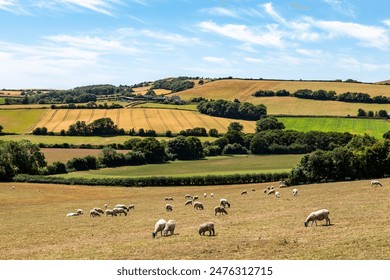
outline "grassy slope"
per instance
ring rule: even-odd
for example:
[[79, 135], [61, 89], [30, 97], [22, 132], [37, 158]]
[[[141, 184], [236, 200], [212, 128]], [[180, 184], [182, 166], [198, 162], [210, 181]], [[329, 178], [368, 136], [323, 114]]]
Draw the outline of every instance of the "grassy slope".
[[[15, 184], [16, 190], [12, 191], [10, 183], [0, 183], [0, 195], [2, 199], [0, 210], [2, 237], [0, 244], [0, 259], [28, 260], [49, 259], [61, 259], [65, 260], [78, 259], [126, 260], [141, 259], [233, 259], [313, 259], [334, 260], [357, 259], [363, 260], [378, 259], [388, 260], [390, 256], [390, 228], [388, 222], [390, 187], [390, 179], [382, 180], [384, 187], [372, 188], [369, 181], [362, 181], [298, 186], [300, 194], [296, 197], [291, 196], [291, 188], [280, 189], [281, 195], [279, 199], [261, 192], [268, 184], [226, 186], [155, 188], [127, 188], [24, 184]], [[87, 211], [94, 207], [102, 207], [105, 202], [112, 208], [116, 203], [135, 204], [135, 211], [130, 212], [128, 216], [90, 218]], [[152, 239], [151, 233], [158, 218], [173, 219], [177, 222], [175, 236]], [[323, 221], [316, 226], [305, 228], [302, 223], [310, 212], [322, 208], [329, 208], [332, 226], [325, 227]], [[191, 206], [184, 206], [184, 194], [201, 195], [205, 192], [215, 194], [215, 198], [200, 198], [205, 207], [205, 211], [194, 211]], [[213, 209], [221, 197], [226, 197], [232, 205], [227, 216], [214, 216]], [[197, 230], [200, 223], [214, 221], [216, 230], [216, 237], [199, 236]], [[164, 196], [172, 196], [174, 211], [169, 213], [164, 210]], [[74, 211], [80, 207], [87, 213], [83, 216], [67, 218], [66, 214]], [[249, 192], [247, 196], [241, 196], [240, 192], [246, 188]], [[257, 191], [251, 192], [253, 186]]]
[[137, 177], [160, 176], [193, 176], [215, 174], [233, 174], [279, 172], [289, 172], [300, 160], [303, 155], [273, 155], [255, 156], [251, 155], [245, 156], [236, 155], [234, 156], [227, 156], [211, 157], [206, 160], [190, 161], [176, 161], [165, 164], [153, 164], [138, 166], [128, 166], [116, 168], [104, 168], [104, 169], [70, 173], [65, 175], [58, 175], [62, 177], [106, 178], [111, 177]]
[[32, 109], [30, 110], [21, 109], [17, 110], [0, 110], [0, 123], [4, 128], [3, 132], [10, 133], [23, 133], [33, 127], [36, 122], [41, 118], [46, 111], [45, 109]]

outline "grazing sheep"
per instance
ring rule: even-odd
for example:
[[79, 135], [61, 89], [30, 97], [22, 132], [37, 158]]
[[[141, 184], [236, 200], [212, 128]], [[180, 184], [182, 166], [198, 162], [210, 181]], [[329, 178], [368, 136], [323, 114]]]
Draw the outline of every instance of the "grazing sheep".
[[268, 191], [268, 195], [273, 194], [275, 194], [275, 189], [271, 189]]
[[241, 192], [241, 195], [247, 194], [247, 190], [245, 190]]
[[114, 210], [108, 209], [107, 208], [105, 212], [106, 216], [106, 217], [110, 215], [113, 217], [113, 216], [117, 216], [117, 214]]
[[229, 209], [230, 207], [230, 203], [226, 200], [228, 199], [223, 198], [221, 199], [220, 200], [220, 206], [226, 207], [226, 205]]
[[94, 210], [100, 214], [104, 214], [104, 211], [100, 208], [95, 207], [95, 208], [92, 209]]
[[271, 186], [270, 189], [273, 190], [274, 190], [274, 186]]
[[253, 187], [251, 190], [252, 191], [256, 191]]
[[121, 208], [127, 211], [128, 213], [129, 210], [126, 205], [122, 204], [118, 204], [113, 208]]
[[213, 197], [214, 199], [214, 193], [212, 193], [211, 192], [210, 197]]
[[132, 210], [130, 209], [135, 210], [135, 205], [134, 204], [130, 204], [127, 208], [128, 211]]
[[193, 201], [191, 200], [187, 200], [185, 203], [185, 205], [192, 205]]
[[207, 193], [205, 193], [202, 195], [206, 198], [207, 197]]
[[92, 210], [91, 209], [89, 213], [90, 217], [96, 217], [96, 216], [100, 217], [100, 213], [93, 209]]
[[193, 197], [191, 195], [187, 194], [185, 195], [185, 199], [193, 199]]
[[298, 189], [294, 188], [292, 192], [293, 196], [296, 196], [298, 193]]
[[15, 186], [12, 186], [11, 188], [12, 190], [16, 190]]
[[119, 214], [121, 216], [122, 213], [126, 215], [124, 216], [127, 216], [127, 211], [125, 209], [121, 208], [113, 208], [112, 210], [117, 214]]
[[311, 226], [314, 222], [315, 223], [317, 227], [317, 220], [320, 221], [324, 219], [326, 220], [326, 225], [330, 225], [329, 212], [330, 214], [329, 210], [325, 209], [321, 209], [313, 212], [309, 214], [304, 223], [304, 226], [307, 227], [309, 222], [311, 222]]
[[82, 209], [78, 209], [77, 211], [78, 215], [83, 215], [83, 210]]
[[69, 212], [66, 216], [68, 217], [79, 216], [79, 214], [74, 212], [70, 213]]
[[193, 200], [195, 200], [199, 199], [199, 196], [197, 195], [193, 197]]
[[165, 197], [165, 199], [163, 200], [169, 201], [173, 201], [173, 198], [171, 197]]
[[173, 206], [170, 204], [166, 204], [165, 208], [167, 212], [168, 211], [173, 211]]
[[200, 225], [198, 231], [200, 236], [201, 235], [205, 235], [205, 232], [209, 232], [209, 236], [213, 235], [214, 237], [215, 233], [214, 224], [213, 222], [206, 222], [208, 223], [204, 223]]
[[275, 192], [275, 196], [278, 198], [280, 198], [280, 192]]
[[107, 210], [108, 205], [106, 202], [104, 205], [105, 210], [106, 208]]
[[372, 180], [371, 182], [371, 186], [374, 186], [372, 187], [377, 186], [379, 186], [377, 185], [382, 186], [382, 184], [377, 180]]
[[200, 202], [195, 202], [193, 205], [194, 209], [197, 210], [204, 210], [203, 204]]
[[152, 237], [155, 238], [158, 231], [159, 232], [160, 232], [162, 237], [162, 231], [164, 230], [166, 223], [166, 221], [164, 219], [160, 219], [156, 222], [154, 231], [152, 233]]
[[279, 188], [286, 188], [287, 186], [287, 185], [286, 181], [280, 181], [279, 184]]
[[215, 215], [218, 215], [216, 214], [221, 213], [221, 215], [226, 214], [228, 214], [226, 210], [223, 206], [216, 206], [214, 209]]
[[167, 221], [163, 230], [164, 232], [164, 236], [167, 236], [169, 231], [170, 235], [174, 235], [174, 232], [176, 224], [174, 220], [169, 220], [168, 223]]

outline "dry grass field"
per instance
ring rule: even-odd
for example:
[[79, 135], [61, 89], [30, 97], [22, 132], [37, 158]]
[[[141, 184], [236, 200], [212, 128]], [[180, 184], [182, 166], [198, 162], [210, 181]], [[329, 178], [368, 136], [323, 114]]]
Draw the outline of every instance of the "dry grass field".
[[[91, 259], [95, 260], [174, 259], [284, 259], [310, 260], [315, 259], [329, 260], [350, 259], [364, 260], [375, 259], [390, 259], [390, 227], [388, 215], [390, 208], [390, 179], [382, 179], [383, 187], [372, 188], [368, 180], [361, 181], [298, 186], [299, 194], [293, 198], [291, 188], [279, 189], [281, 197], [268, 196], [261, 191], [269, 184], [197, 187], [143, 188], [101, 187], [8, 183], [0, 183], [0, 194], [2, 201], [0, 209], [1, 240], [0, 247], [0, 259], [28, 260], [55, 259], [68, 260]], [[90, 218], [87, 211], [94, 207], [102, 207], [105, 202], [112, 208], [116, 203], [135, 204], [135, 209], [127, 216]], [[176, 220], [177, 226], [174, 236], [151, 238], [155, 222], [160, 218]], [[324, 220], [315, 226], [305, 228], [303, 223], [309, 212], [325, 207], [330, 210], [331, 226], [324, 226]], [[205, 207], [204, 211], [196, 211], [190, 206], [184, 206], [186, 192], [193, 195], [198, 194]], [[214, 221], [217, 236], [199, 236], [197, 230], [200, 223]], [[229, 215], [215, 216], [213, 210], [221, 197], [227, 198], [233, 206], [227, 209]], [[173, 196], [173, 212], [165, 212], [165, 196]], [[82, 207], [86, 214], [76, 217], [66, 217], [67, 212], [73, 212]], [[203, 198], [203, 192], [215, 194], [215, 198]], [[247, 195], [239, 195], [243, 189], [249, 190]], [[255, 192], [249, 191], [253, 187]]]
[[[65, 109], [49, 110], [36, 125], [36, 127], [45, 127], [50, 131], [58, 132], [62, 129], [67, 130], [69, 126], [79, 120], [89, 123], [96, 119], [106, 117], [111, 118], [118, 127], [127, 130], [134, 128], [136, 131], [141, 128], [147, 130], [152, 129], [164, 134], [168, 129], [177, 133], [184, 129], [196, 127], [203, 127], [207, 129], [215, 128], [222, 133], [227, 131], [227, 128], [230, 123], [237, 120], [228, 119], [208, 116], [194, 111], [189, 111], [170, 109], [144, 108], [129, 108], [127, 109], [114, 109], [110, 110], [100, 109], [89, 109], [79, 110], [71, 109], [67, 110]], [[255, 128], [255, 121], [245, 121], [239, 120], [244, 126], [244, 132], [254, 132]]]

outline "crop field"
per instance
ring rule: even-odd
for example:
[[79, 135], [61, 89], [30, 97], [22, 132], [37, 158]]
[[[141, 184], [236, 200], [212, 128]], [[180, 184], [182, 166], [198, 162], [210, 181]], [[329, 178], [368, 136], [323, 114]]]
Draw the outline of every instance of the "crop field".
[[182, 161], [175, 161], [164, 164], [152, 164], [137, 166], [129, 166], [113, 168], [106, 168], [98, 170], [83, 171], [57, 175], [61, 177], [105, 178], [118, 177], [137, 177], [160, 176], [173, 176], [177, 177], [184, 176], [197, 176], [216, 175], [258, 173], [266, 173], [289, 172], [301, 159], [302, 155], [236, 155], [232, 156], [227, 156], [209, 157], [204, 160]]
[[134, 107], [143, 108], [148, 108], [167, 109], [188, 110], [193, 111], [197, 111], [196, 104], [191, 104], [179, 105], [171, 104], [153, 103], [149, 102], [147, 103], [142, 103], [134, 106]]
[[313, 131], [334, 132], [349, 132], [353, 134], [358, 134], [362, 135], [366, 133], [377, 138], [381, 138], [385, 132], [390, 131], [390, 121], [386, 120], [372, 119], [341, 118], [316, 118], [304, 117], [278, 117], [279, 121], [283, 122], [287, 129], [295, 130], [305, 132], [315, 130]]
[[[78, 186], [41, 184], [0, 183], [0, 193], [2, 200], [0, 215], [2, 238], [0, 245], [0, 259], [27, 260], [76, 260], [83, 259], [102, 260], [173, 259], [177, 260], [194, 259], [208, 260], [229, 259], [335, 260], [388, 260], [390, 256], [390, 227], [388, 222], [390, 187], [390, 179], [382, 179], [383, 187], [372, 188], [369, 181], [359, 181], [298, 186], [299, 194], [293, 198], [291, 188], [279, 189], [281, 198], [261, 192], [268, 184], [211, 186], [135, 188]], [[94, 207], [102, 207], [106, 202], [111, 209], [116, 203], [135, 204], [135, 210], [130, 210], [127, 216], [90, 218], [87, 212]], [[174, 236], [151, 238], [155, 222], [161, 218], [175, 220], [177, 225]], [[309, 213], [320, 208], [330, 209], [331, 226], [324, 226], [324, 221], [318, 222], [318, 226], [304, 227], [303, 223]], [[216, 236], [198, 236], [198, 225], [210, 221], [215, 223]], [[204, 211], [184, 205], [186, 193], [200, 196], [200, 200], [204, 205]], [[215, 216], [213, 210], [223, 196], [231, 202], [231, 208], [227, 208], [228, 215]], [[166, 196], [172, 196], [173, 212], [165, 212]], [[76, 217], [66, 217], [66, 213], [73, 212], [80, 207], [86, 214]], [[212, 193], [216, 196], [203, 198], [203, 193]], [[239, 195], [243, 189], [249, 190], [247, 195]]]
[[21, 109], [15, 110], [0, 110], [0, 124], [4, 127], [3, 132], [10, 133], [22, 133], [31, 129], [44, 113], [46, 111], [43, 109], [33, 109], [29, 110]]
[[[49, 110], [44, 116], [36, 125], [36, 127], [45, 127], [50, 131], [58, 132], [62, 129], [67, 130], [69, 126], [79, 120], [89, 123], [96, 119], [106, 117], [111, 118], [118, 127], [127, 130], [134, 128], [136, 131], [141, 128], [148, 130], [152, 129], [159, 133], [164, 133], [168, 130], [175, 132], [179, 132], [184, 129], [198, 127], [203, 127], [207, 129], [216, 128], [221, 133], [226, 132], [229, 124], [236, 120], [214, 117], [202, 114], [192, 111], [169, 109], [143, 108], [131, 108], [127, 109], [113, 109], [109, 110], [89, 109], [80, 110], [74, 109], [65, 109]], [[244, 126], [244, 132], [255, 132], [255, 121], [240, 121]]]

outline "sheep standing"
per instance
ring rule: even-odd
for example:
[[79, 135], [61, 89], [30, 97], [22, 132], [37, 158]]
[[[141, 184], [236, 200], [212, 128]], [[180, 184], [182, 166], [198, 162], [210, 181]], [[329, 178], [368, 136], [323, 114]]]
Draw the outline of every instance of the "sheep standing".
[[381, 186], [383, 185], [377, 180], [372, 180], [371, 182], [371, 186], [374, 186], [372, 187], [376, 186], [377, 188], [378, 185]]
[[193, 201], [191, 200], [187, 200], [185, 203], [185, 205], [192, 205]]
[[117, 214], [114, 210], [110, 209], [106, 209], [105, 213], [106, 215], [106, 217], [110, 215], [113, 217], [113, 216], [117, 216]]
[[205, 235], [205, 232], [209, 231], [209, 236], [213, 235], [214, 237], [215, 233], [214, 224], [213, 222], [207, 222], [209, 223], [204, 223], [200, 225], [198, 231], [200, 236], [201, 235]]
[[113, 208], [121, 208], [127, 211], [128, 213], [129, 210], [126, 205], [122, 204], [118, 204]]
[[214, 193], [212, 193], [211, 192], [210, 197], [213, 197], [214, 199]]
[[135, 210], [135, 205], [134, 204], [130, 204], [127, 208], [128, 211], [132, 210], [130, 209]]
[[203, 195], [205, 199], [207, 197], [207, 193], [205, 193]]
[[94, 210], [100, 214], [104, 214], [104, 211], [100, 208], [95, 207], [95, 208], [92, 209]]
[[193, 200], [195, 200], [199, 199], [199, 196], [197, 195], [193, 197]]
[[93, 209], [89, 212], [90, 217], [96, 217], [96, 216], [100, 217], [100, 213], [97, 211]]
[[162, 237], [162, 231], [164, 230], [166, 223], [167, 222], [163, 219], [160, 219], [156, 222], [154, 231], [152, 233], [152, 237], [155, 238], [157, 234], [157, 232], [161, 232], [160, 233]]
[[185, 199], [193, 199], [193, 197], [191, 195], [187, 194], [185, 195]]
[[226, 205], [229, 209], [230, 208], [230, 204], [227, 199], [223, 198], [221, 199], [220, 200], [220, 206], [226, 207]]
[[167, 212], [168, 211], [173, 211], [173, 206], [170, 204], [166, 204], [165, 208]]
[[108, 208], [108, 204], [106, 202], [104, 205], [105, 210], [106, 209]]
[[241, 195], [243, 195], [247, 194], [247, 190], [245, 190], [241, 192]]
[[113, 210], [115, 214], [119, 214], [121, 217], [122, 212], [126, 217], [127, 215], [127, 211], [125, 209], [121, 208], [114, 208], [111, 210]]
[[296, 196], [298, 193], [298, 189], [294, 188], [292, 192], [293, 196]]
[[174, 231], [176, 226], [176, 224], [174, 220], [169, 220], [168, 223], [167, 221], [163, 230], [164, 232], [164, 236], [167, 236], [169, 231], [170, 235], [174, 235]]
[[275, 194], [275, 189], [271, 189], [268, 191], [268, 195], [273, 194]]
[[215, 214], [216, 216], [219, 212], [221, 215], [225, 214], [227, 215], [228, 213], [224, 207], [222, 206], [216, 206], [214, 209]]
[[280, 196], [280, 192], [275, 192], [275, 197], [280, 198], [281, 194]]
[[194, 209], [197, 210], [204, 210], [204, 207], [202, 203], [200, 202], [195, 202], [193, 205]]
[[320, 221], [324, 219], [326, 220], [326, 224], [327, 226], [330, 225], [329, 212], [330, 214], [329, 210], [325, 209], [321, 209], [313, 212], [309, 214], [304, 223], [304, 226], [307, 227], [310, 221], [312, 226], [313, 223], [315, 223], [317, 227], [317, 221]]

